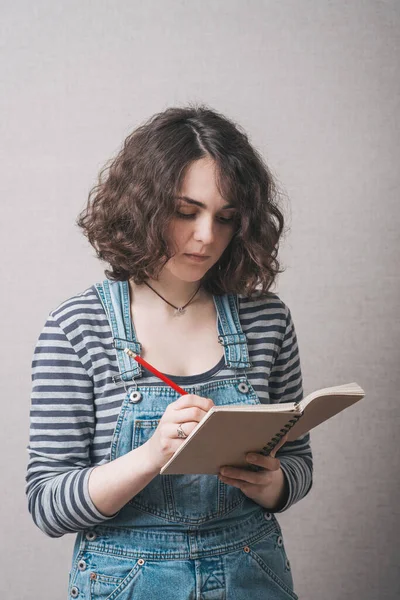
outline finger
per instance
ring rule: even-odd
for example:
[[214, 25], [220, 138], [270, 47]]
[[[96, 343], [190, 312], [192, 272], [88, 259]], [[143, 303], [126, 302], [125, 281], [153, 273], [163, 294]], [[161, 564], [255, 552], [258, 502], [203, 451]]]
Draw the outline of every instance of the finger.
[[286, 434], [280, 441], [275, 448], [271, 451], [270, 456], [275, 457], [280, 448], [286, 443], [288, 438], [288, 434]]
[[178, 427], [180, 424], [180, 428], [184, 431], [187, 437], [189, 435], [198, 424], [197, 422], [186, 422], [182, 423], [172, 423], [168, 424], [168, 428], [167, 433], [168, 437], [174, 438], [178, 438], [183, 440], [185, 438], [180, 438], [178, 434]]
[[191, 421], [199, 422], [207, 413], [207, 412], [198, 407], [191, 406], [193, 407], [178, 409], [180, 410], [174, 410], [169, 416], [169, 420], [174, 423], [182, 423], [186, 422]]
[[228, 485], [242, 489], [243, 486], [246, 485], [243, 481], [231, 478], [224, 476], [219, 475], [219, 479], [224, 483]]
[[271, 471], [277, 471], [280, 467], [280, 460], [272, 456], [266, 456], [259, 454], [250, 453], [246, 455], [246, 459], [250, 464], [254, 464], [264, 469]]
[[255, 485], [244, 481], [232, 478], [227, 477], [219, 476], [219, 478], [224, 484], [232, 486], [237, 488], [241, 490], [244, 494], [248, 495], [254, 490], [258, 491]]
[[243, 482], [249, 483], [257, 485], [266, 485], [271, 478], [272, 481], [272, 476], [269, 476], [267, 472], [255, 472], [244, 469], [240, 469], [235, 467], [222, 467], [220, 470], [220, 475], [224, 478], [239, 480]]
[[195, 406], [207, 412], [209, 411], [212, 406], [214, 406], [214, 403], [211, 399], [202, 397], [194, 394], [185, 394], [179, 398], [169, 406], [175, 410], [179, 410], [183, 408], [187, 408]]

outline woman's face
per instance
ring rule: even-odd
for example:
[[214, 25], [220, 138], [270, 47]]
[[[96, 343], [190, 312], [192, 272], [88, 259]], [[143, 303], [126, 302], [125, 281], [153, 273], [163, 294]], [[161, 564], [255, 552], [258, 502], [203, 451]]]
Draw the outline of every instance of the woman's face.
[[[176, 199], [176, 212], [173, 218], [168, 231], [168, 242], [176, 253], [166, 264], [165, 268], [181, 279], [192, 281], [200, 280], [213, 265], [218, 261], [234, 235], [236, 229], [235, 208], [228, 205], [218, 192], [215, 177], [215, 162], [209, 157], [194, 161], [188, 168], [179, 194]], [[205, 259], [197, 262], [186, 255], [193, 253], [207, 255]]]

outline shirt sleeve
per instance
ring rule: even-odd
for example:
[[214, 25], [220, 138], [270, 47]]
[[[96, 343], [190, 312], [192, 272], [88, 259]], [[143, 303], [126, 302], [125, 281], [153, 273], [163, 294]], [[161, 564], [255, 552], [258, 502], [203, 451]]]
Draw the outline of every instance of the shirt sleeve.
[[40, 335], [35, 348], [32, 364], [32, 383], [28, 461], [25, 492], [28, 500], [28, 509], [36, 525], [50, 537], [60, 537], [65, 534], [85, 529], [114, 517], [102, 515], [92, 501], [88, 489], [89, 476], [95, 466], [90, 464], [90, 444], [94, 433], [95, 421], [93, 382], [82, 362], [87, 354], [85, 347], [80, 357], [56, 319], [50, 314]]
[[[271, 403], [294, 402], [299, 402], [303, 397], [302, 376], [298, 343], [295, 329], [290, 310], [286, 306], [286, 325], [281, 346], [277, 355], [271, 371], [268, 385]], [[286, 502], [277, 509], [271, 512], [281, 513], [306, 496], [311, 489], [313, 481], [313, 458], [310, 443], [310, 434], [306, 433], [295, 441], [285, 443], [276, 453], [276, 457], [280, 460], [281, 468], [285, 476], [286, 490]]]

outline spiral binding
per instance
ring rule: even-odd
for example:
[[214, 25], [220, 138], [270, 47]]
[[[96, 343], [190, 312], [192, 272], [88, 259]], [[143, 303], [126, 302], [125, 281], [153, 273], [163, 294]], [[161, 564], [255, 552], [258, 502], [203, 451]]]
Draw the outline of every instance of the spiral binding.
[[[298, 421], [302, 417], [304, 413], [295, 416], [287, 422], [285, 426], [271, 438], [271, 441], [267, 445], [262, 448], [261, 453], [267, 456], [279, 442], [286, 434]], [[295, 411], [297, 408], [299, 403], [296, 403]]]
[[[298, 421], [302, 417], [304, 413], [299, 414], [301, 415], [296, 415], [286, 423], [284, 427], [272, 437], [271, 441], [265, 446], [262, 449], [259, 453], [268, 456], [273, 449], [286, 434]], [[255, 465], [249, 465], [250, 470], [256, 471], [263, 470], [263, 468], [259, 466]], [[300, 403], [295, 403], [295, 411], [298, 407]]]

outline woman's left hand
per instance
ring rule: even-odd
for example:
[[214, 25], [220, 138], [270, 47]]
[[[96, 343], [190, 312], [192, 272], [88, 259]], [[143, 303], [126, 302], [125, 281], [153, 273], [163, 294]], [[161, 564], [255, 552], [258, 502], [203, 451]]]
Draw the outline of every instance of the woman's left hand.
[[241, 468], [230, 466], [225, 466], [220, 468], [219, 478], [222, 482], [240, 489], [249, 498], [263, 505], [267, 495], [279, 497], [283, 490], [284, 482], [284, 475], [280, 468], [280, 460], [275, 458], [276, 452], [287, 442], [287, 433], [280, 441], [278, 445], [272, 450], [268, 457], [258, 453], [248, 453], [245, 458], [249, 463], [262, 467], [261, 471], [253, 471]]

